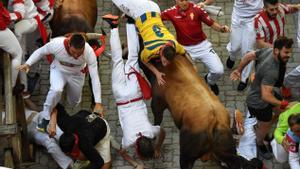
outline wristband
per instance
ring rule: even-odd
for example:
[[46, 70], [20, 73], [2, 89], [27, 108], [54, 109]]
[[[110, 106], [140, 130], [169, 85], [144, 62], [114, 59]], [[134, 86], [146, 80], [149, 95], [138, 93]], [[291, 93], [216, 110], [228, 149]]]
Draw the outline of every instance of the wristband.
[[282, 100], [281, 102], [280, 109], [284, 109], [288, 106], [289, 102], [285, 100]]

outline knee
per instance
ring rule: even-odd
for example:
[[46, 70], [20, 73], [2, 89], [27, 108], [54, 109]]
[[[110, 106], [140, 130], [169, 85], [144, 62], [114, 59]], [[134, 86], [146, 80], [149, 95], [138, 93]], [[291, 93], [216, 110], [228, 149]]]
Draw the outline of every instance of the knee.
[[63, 88], [57, 87], [51, 87], [49, 91], [49, 93], [57, 95], [61, 95], [63, 91]]
[[219, 65], [221, 66], [215, 66], [213, 70], [211, 72], [214, 76], [218, 76], [218, 77], [223, 75], [224, 73], [224, 69], [223, 65]]

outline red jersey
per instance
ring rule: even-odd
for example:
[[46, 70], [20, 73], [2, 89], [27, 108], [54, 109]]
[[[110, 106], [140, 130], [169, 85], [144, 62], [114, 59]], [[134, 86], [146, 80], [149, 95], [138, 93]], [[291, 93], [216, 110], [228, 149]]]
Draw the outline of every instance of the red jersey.
[[168, 20], [172, 22], [174, 26], [176, 31], [177, 41], [181, 44], [186, 46], [195, 45], [203, 41], [207, 38], [205, 34], [202, 29], [202, 22], [203, 22], [209, 26], [213, 25], [214, 21], [214, 20], [210, 18], [206, 12], [200, 7], [195, 4], [190, 2], [189, 5], [188, 9], [184, 11], [179, 8], [181, 7], [177, 6], [177, 5], [165, 10], [161, 13], [161, 16], [162, 20]]
[[9, 13], [7, 10], [3, 5], [1, 1], [0, 2], [0, 30], [5, 30], [7, 28], [11, 21]]
[[265, 43], [266, 42], [273, 44], [274, 41], [280, 36], [284, 36], [285, 34], [284, 30], [285, 26], [285, 14], [289, 14], [290, 13], [294, 10], [283, 4], [280, 4], [279, 8], [279, 12], [275, 18], [270, 18], [266, 12], [267, 11], [262, 10], [255, 18], [254, 20], [254, 24], [256, 32], [256, 39], [263, 39]]

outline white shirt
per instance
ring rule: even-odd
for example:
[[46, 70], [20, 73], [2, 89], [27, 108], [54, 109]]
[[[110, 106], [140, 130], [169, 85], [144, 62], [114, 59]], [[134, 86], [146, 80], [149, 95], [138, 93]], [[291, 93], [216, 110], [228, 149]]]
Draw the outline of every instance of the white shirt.
[[[9, 10], [14, 12], [14, 13], [10, 13], [10, 16], [12, 20], [31, 19], [38, 15], [37, 9], [32, 0], [26, 0], [22, 1], [16, 0], [9, 0], [8, 4], [8, 8]], [[21, 19], [20, 17], [19, 19], [15, 13], [17, 12], [21, 15]]]
[[263, 9], [263, 0], [235, 0], [233, 9], [233, 13], [241, 17], [254, 17], [259, 11]]
[[[97, 103], [101, 103], [101, 86], [98, 74], [98, 67], [97, 63], [96, 56], [92, 48], [86, 43], [85, 44], [84, 51], [82, 55], [77, 59], [75, 59], [70, 55], [68, 53], [64, 45], [65, 37], [58, 37], [53, 39], [42, 47], [36, 50], [29, 58], [25, 63], [31, 66], [38, 61], [44, 56], [51, 54], [55, 57], [51, 65], [52, 66], [56, 66], [62, 73], [71, 74], [76, 74], [80, 75], [82, 74], [81, 70], [87, 65], [92, 80], [92, 84], [93, 92], [96, 104]], [[73, 67], [65, 66], [60, 63], [62, 62], [73, 65]]]
[[126, 149], [131, 146], [135, 144], [136, 140], [139, 136], [139, 133], [149, 138], [153, 138], [160, 134], [160, 126], [153, 126], [149, 120], [148, 116], [147, 109], [145, 102], [142, 100], [139, 101], [120, 106], [118, 106], [118, 113], [120, 122], [123, 132], [122, 144], [122, 148]]

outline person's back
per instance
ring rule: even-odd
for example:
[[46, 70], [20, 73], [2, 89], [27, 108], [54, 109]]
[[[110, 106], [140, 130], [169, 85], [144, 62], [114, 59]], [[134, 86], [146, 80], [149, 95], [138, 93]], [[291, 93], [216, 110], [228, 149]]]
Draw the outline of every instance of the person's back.
[[106, 167], [111, 165], [110, 148], [110, 129], [108, 123], [102, 118], [98, 115], [84, 110], [79, 111], [78, 113], [72, 116], [69, 116], [62, 105], [58, 104], [56, 107], [57, 111], [57, 122], [59, 126], [65, 133], [60, 137], [59, 142], [61, 148], [63, 152], [67, 153], [73, 157], [71, 158], [80, 159], [85, 158], [91, 162], [91, 168], [95, 169], [101, 167], [106, 166]]

